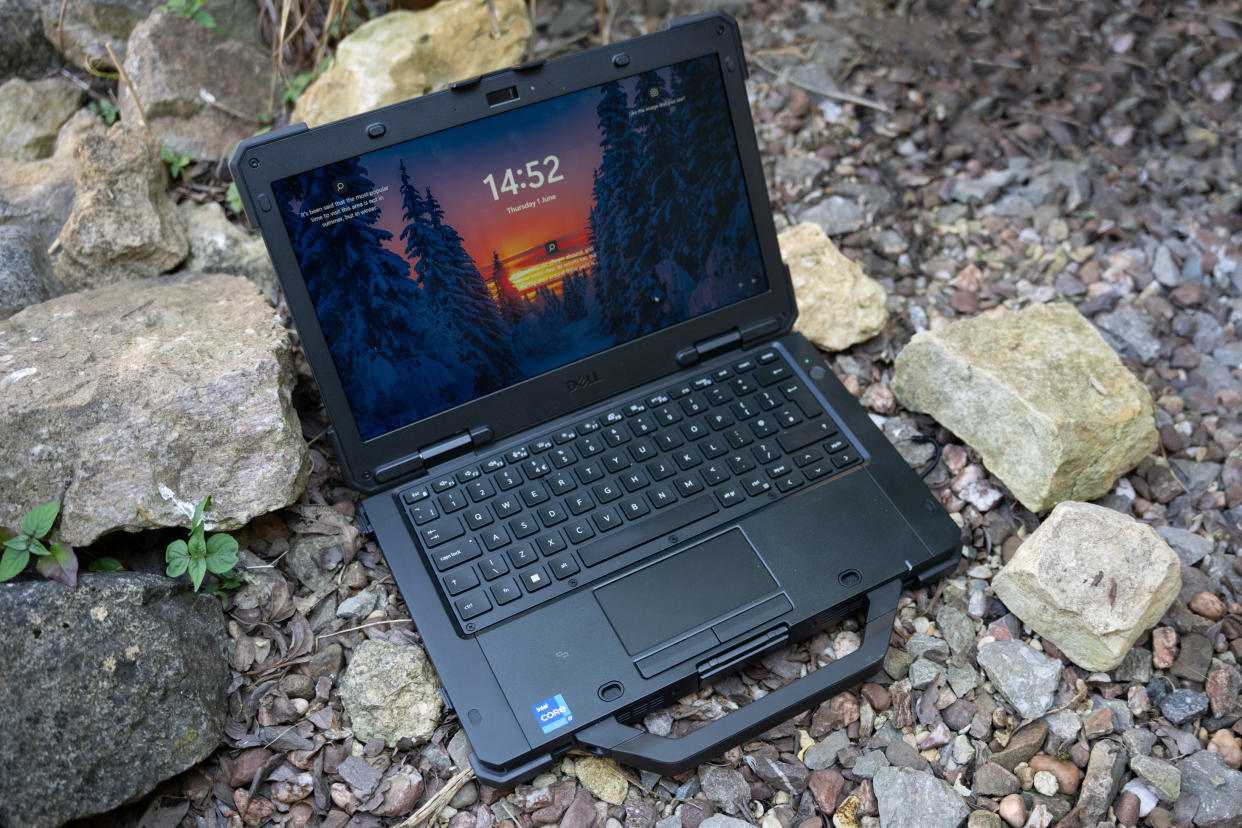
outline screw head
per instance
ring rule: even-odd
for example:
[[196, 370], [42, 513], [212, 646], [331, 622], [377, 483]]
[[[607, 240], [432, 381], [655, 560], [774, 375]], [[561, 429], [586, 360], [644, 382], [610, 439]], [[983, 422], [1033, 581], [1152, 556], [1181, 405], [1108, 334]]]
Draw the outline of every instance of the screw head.
[[257, 168], [261, 165], [259, 159], [255, 157], [251, 157], [248, 162], [249, 166], [252, 168]]

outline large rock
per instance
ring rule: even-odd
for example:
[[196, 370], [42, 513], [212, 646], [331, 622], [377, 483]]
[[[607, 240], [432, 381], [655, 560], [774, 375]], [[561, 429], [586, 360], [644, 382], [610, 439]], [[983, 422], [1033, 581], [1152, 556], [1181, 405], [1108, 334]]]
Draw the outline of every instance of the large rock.
[[38, 161], [24, 162], [0, 159], [0, 225], [16, 225], [32, 231], [44, 247], [51, 245], [70, 214], [74, 199], [74, 175], [76, 167], [76, 151], [79, 141], [90, 135], [103, 135], [103, 122], [85, 110], [79, 110], [60, 130], [52, 157]]
[[228, 273], [249, 278], [274, 304], [277, 294], [277, 282], [275, 272], [263, 241], [258, 235], [252, 236], [228, 220], [218, 202], [210, 202], [200, 205], [187, 201], [178, 206], [187, 233], [189, 253], [185, 268], [203, 272]]
[[205, 759], [221, 740], [227, 711], [228, 639], [219, 600], [161, 576], [132, 573], [83, 574], [76, 589], [41, 579], [0, 585], [0, 709], [0, 825], [55, 826], [65, 821], [108, 811], [149, 791], [162, 781]]
[[88, 135], [79, 142], [76, 153], [75, 197], [72, 211], [58, 237], [62, 251], [55, 263], [56, 273], [68, 290], [79, 290], [165, 273], [183, 261], [189, 249], [180, 217], [166, 193], [166, 174], [156, 146], [139, 133], [124, 130], [117, 124], [105, 136]]
[[105, 48], [110, 43], [119, 59], [124, 59], [126, 40], [133, 28], [160, 4], [162, 0], [67, 0], [63, 3], [53, 1], [41, 3], [43, 31], [46, 39], [58, 49], [65, 58], [78, 66], [97, 71], [117, 71]]
[[439, 680], [422, 648], [416, 645], [401, 645], [379, 640], [366, 640], [357, 647], [338, 686], [344, 711], [348, 714], [354, 735], [361, 743], [376, 737], [384, 739], [387, 745], [394, 746], [403, 737], [417, 741], [429, 739], [439, 724], [443, 711]]
[[59, 63], [55, 50], [44, 36], [40, 12], [41, 3], [37, 0], [0, 0], [0, 18], [5, 24], [0, 27], [0, 81], [15, 77], [30, 79], [42, 77]]
[[1229, 768], [1217, 753], [1207, 750], [1203, 750], [1181, 760], [1178, 764], [1181, 775], [1181, 794], [1193, 794], [1200, 802], [1193, 816], [1194, 824], [1203, 828], [1223, 828], [1242, 825], [1242, 772]]
[[1116, 354], [1075, 308], [1066, 304], [1034, 305], [1019, 312], [1000, 312], [959, 321], [939, 331], [917, 334], [898, 356], [892, 386], [903, 406], [930, 414], [979, 452], [986, 467], [1004, 482], [1023, 505], [1034, 511], [1043, 511], [1064, 500], [1091, 500], [1108, 492], [1116, 478], [1153, 451], [1157, 444], [1152, 401], [1145, 387], [1127, 371]]
[[1008, 639], [988, 643], [979, 649], [977, 659], [980, 666], [984, 669], [994, 685], [1024, 718], [1036, 718], [1047, 712], [1058, 684], [1060, 675], [1060, 663], [1040, 653], [1020, 640]]
[[860, 266], [840, 253], [818, 224], [803, 222], [783, 232], [779, 238], [782, 255], [789, 267], [800, 312], [794, 327], [822, 349], [832, 351], [844, 350], [879, 333], [887, 322], [886, 294], [879, 284], [864, 274]]
[[878, 805], [881, 826], [899, 826], [903, 828], [956, 828], [964, 822], [970, 812], [970, 808], [950, 784], [928, 772], [896, 767], [885, 767], [877, 770], [873, 781], [875, 797]]
[[250, 283], [238, 277], [189, 273], [166, 279], [125, 283], [70, 295], [27, 308], [0, 325], [0, 445], [24, 462], [9, 464], [0, 476], [0, 525], [15, 525], [29, 506], [58, 497], [63, 499], [60, 533], [67, 542], [82, 546], [111, 531], [185, 525], [186, 519], [176, 500], [193, 503], [209, 493], [212, 497], [211, 525], [226, 531], [295, 501], [305, 487], [310, 462], [290, 397], [293, 379], [290, 339], [268, 303]]
[[[123, 63], [148, 122], [160, 144], [175, 153], [184, 153], [195, 159], [225, 159], [237, 143], [254, 132], [258, 114], [272, 111], [270, 58], [253, 45], [226, 38], [220, 34], [178, 14], [157, 10], [132, 30]], [[123, 122], [138, 123], [138, 108], [126, 84], [119, 87], [119, 108]], [[204, 90], [216, 100], [214, 104], [207, 102], [200, 93]]]
[[291, 120], [315, 126], [431, 92], [457, 80], [473, 77], [519, 62], [532, 29], [525, 5], [521, 0], [494, 0], [495, 16], [491, 13], [489, 0], [445, 0], [423, 11], [393, 11], [367, 23], [340, 41], [332, 66], [307, 88], [296, 104]]
[[29, 305], [39, 303], [63, 294], [63, 288], [54, 275], [51, 262], [43, 246], [35, 235], [23, 227], [0, 225], [0, 321]]
[[0, 157], [23, 161], [32, 161], [49, 157], [54, 151], [60, 129], [77, 110], [85, 94], [83, 90], [67, 78], [58, 76], [30, 82], [15, 78], [0, 86]]
[[1159, 621], [1181, 589], [1179, 557], [1152, 528], [1109, 508], [1084, 503], [1064, 502], [1058, 505], [993, 580], [993, 591], [1015, 615], [1080, 666], [1090, 671], [1109, 671], [1120, 665], [1136, 638]]

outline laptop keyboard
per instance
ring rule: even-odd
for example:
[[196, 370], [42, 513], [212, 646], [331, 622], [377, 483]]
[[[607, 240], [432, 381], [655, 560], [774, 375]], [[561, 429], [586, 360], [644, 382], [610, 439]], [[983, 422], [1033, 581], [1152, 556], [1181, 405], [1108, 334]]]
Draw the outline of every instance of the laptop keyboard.
[[404, 488], [398, 495], [462, 628], [471, 633], [607, 574], [630, 562], [623, 553], [721, 511], [734, 517], [860, 463], [860, 455], [777, 351], [771, 348], [656, 394], [635, 398], [596, 416], [442, 477]]

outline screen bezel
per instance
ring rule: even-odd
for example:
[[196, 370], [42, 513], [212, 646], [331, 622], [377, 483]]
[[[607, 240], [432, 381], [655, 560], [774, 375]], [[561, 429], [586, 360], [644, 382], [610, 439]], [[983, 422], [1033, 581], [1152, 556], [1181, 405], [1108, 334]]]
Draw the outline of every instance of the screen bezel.
[[[735, 23], [723, 15], [714, 14], [663, 32], [529, 66], [505, 70], [447, 90], [309, 130], [268, 139], [252, 139], [240, 145], [232, 164], [247, 211], [262, 231], [331, 422], [348, 483], [360, 491], [371, 492], [400, 482], [401, 478], [377, 482], [375, 470], [458, 433], [487, 426], [497, 440], [682, 369], [675, 356], [688, 346], [766, 317], [778, 320], [775, 336], [791, 328], [796, 313], [791, 285], [783, 270], [744, 84], [744, 63]], [[360, 434], [278, 209], [273, 208], [272, 182], [349, 157], [353, 157], [505, 111], [697, 57], [715, 54], [718, 60], [768, 288], [763, 293], [580, 359], [365, 441]], [[516, 86], [521, 97], [506, 106], [489, 106], [488, 93]], [[256, 208], [260, 195], [268, 199], [268, 209]], [[372, 137], [375, 124], [383, 124], [382, 136]], [[575, 382], [586, 375], [598, 378], [590, 383]]]

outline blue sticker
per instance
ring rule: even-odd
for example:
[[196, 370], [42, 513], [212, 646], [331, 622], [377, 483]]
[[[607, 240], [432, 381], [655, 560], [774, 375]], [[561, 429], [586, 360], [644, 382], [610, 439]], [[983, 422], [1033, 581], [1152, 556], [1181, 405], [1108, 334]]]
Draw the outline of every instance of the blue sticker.
[[544, 735], [549, 733], [573, 721], [573, 716], [568, 706], [561, 695], [557, 694], [551, 698], [531, 707]]

